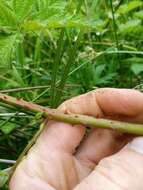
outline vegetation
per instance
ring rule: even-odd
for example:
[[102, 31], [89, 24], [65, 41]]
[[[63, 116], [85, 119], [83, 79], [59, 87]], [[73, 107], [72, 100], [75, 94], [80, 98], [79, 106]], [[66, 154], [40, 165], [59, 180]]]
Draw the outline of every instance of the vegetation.
[[[55, 108], [64, 100], [85, 92], [98, 88], [103, 87], [134, 88], [143, 89], [143, 4], [142, 0], [69, 0], [0, 0], [0, 77], [1, 81], [0, 86], [1, 92], [35, 103], [53, 108]], [[28, 113], [24, 113], [0, 102], [0, 162], [0, 170], [10, 167], [11, 160], [16, 160], [28, 142], [39, 128], [39, 123], [42, 121], [40, 115], [33, 116]], [[0, 186], [5, 178], [4, 172], [0, 172]], [[1, 187], [2, 190], [6, 190], [6, 187]], [[7, 159], [8, 163], [5, 161], [1, 159]]]

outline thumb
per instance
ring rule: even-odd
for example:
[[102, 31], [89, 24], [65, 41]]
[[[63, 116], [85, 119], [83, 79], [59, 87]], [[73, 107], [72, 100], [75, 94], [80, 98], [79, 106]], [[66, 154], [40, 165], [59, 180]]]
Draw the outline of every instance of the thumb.
[[143, 137], [137, 137], [119, 152], [112, 156], [105, 158], [98, 164], [93, 172], [86, 178], [85, 178], [83, 182], [77, 186], [74, 190], [95, 190], [93, 189], [100, 190], [123, 190], [127, 189], [134, 190], [139, 190], [143, 189]]

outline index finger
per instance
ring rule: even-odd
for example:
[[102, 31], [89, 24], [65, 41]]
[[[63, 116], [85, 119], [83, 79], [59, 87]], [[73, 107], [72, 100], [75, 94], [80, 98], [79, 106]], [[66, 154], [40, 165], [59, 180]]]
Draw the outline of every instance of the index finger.
[[128, 118], [129, 117], [135, 117], [143, 115], [143, 93], [140, 92], [136, 90], [126, 89], [125, 89], [104, 88], [94, 91], [92, 91], [88, 93], [68, 100], [62, 104], [62, 105], [58, 108], [64, 112], [70, 112], [72, 113], [83, 114], [98, 117], [106, 117], [110, 116], [114, 117], [119, 116], [117, 117], [123, 116]]

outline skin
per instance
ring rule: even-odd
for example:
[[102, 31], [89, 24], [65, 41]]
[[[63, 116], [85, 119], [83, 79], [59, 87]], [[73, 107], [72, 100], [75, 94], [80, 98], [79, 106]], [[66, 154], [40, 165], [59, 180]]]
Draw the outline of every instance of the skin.
[[[28, 154], [18, 166], [9, 184], [10, 190], [112, 190], [139, 190], [143, 189], [143, 155], [131, 149], [129, 145], [126, 145], [133, 137], [126, 135], [120, 134], [111, 130], [95, 129], [90, 132], [85, 136], [86, 126], [74, 126], [67, 124], [50, 121], [44, 131]], [[89, 115], [101, 118], [109, 118], [139, 123], [143, 123], [143, 94], [135, 90], [106, 88], [94, 91], [88, 93], [74, 98], [63, 103], [58, 109], [65, 113], [75, 113]]]

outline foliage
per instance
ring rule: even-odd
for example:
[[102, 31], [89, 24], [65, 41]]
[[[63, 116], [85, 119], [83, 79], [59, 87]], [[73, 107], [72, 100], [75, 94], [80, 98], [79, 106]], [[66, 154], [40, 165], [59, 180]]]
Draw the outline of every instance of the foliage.
[[[0, 0], [0, 76], [1, 82], [0, 86], [1, 90], [12, 89], [16, 88], [13, 92], [9, 92], [11, 95], [23, 98], [29, 101], [35, 102], [45, 106], [56, 107], [63, 101], [76, 95], [101, 87], [134, 88], [136, 85], [138, 89], [142, 88], [143, 78], [143, 5], [142, 0], [134, 0], [130, 1], [126, 0], [78, 0], [80, 1], [72, 0]], [[22, 115], [22, 113], [0, 104], [1, 108], [0, 113], [0, 158], [5, 159], [16, 159], [28, 141], [38, 129], [39, 123], [39, 119], [29, 114]], [[10, 166], [9, 164], [0, 164], [1, 170]]]

